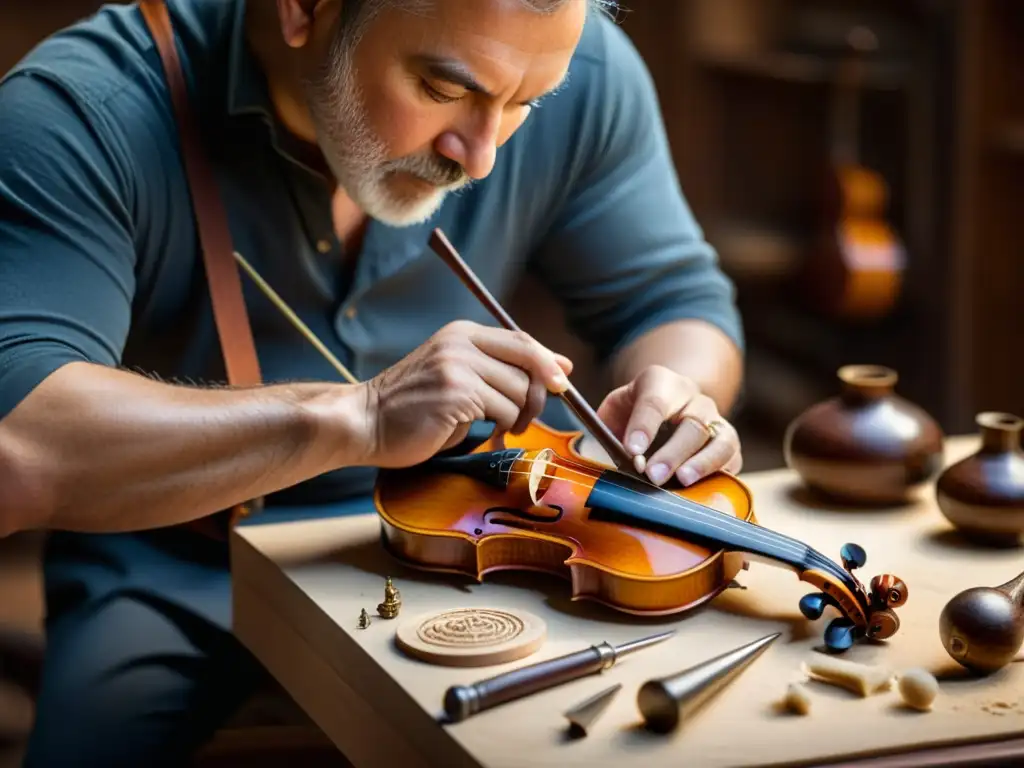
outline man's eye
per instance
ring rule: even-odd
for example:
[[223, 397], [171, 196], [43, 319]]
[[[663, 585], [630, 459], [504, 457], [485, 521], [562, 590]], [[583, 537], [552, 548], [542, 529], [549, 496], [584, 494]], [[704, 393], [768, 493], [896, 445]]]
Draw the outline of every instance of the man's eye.
[[424, 90], [431, 98], [440, 103], [450, 103], [458, 100], [461, 97], [454, 97], [443, 93], [432, 86], [426, 80], [422, 80], [421, 82]]

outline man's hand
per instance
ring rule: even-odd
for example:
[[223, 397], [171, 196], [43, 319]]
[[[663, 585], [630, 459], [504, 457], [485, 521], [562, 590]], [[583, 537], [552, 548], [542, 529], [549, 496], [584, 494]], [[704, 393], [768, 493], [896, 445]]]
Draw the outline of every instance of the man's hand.
[[693, 381], [663, 366], [651, 366], [629, 383], [611, 392], [598, 409], [598, 415], [634, 456], [644, 455], [664, 422], [672, 425], [672, 435], [647, 459], [645, 473], [654, 484], [662, 485], [674, 472], [682, 485], [689, 485], [717, 470], [738, 473], [743, 465], [739, 438], [734, 428], [719, 413], [713, 400], [702, 393]]
[[366, 383], [366, 440], [365, 464], [381, 467], [402, 467], [417, 464], [463, 440], [472, 421], [494, 421], [498, 430], [519, 434], [542, 412], [548, 392], [559, 393], [567, 388], [572, 365], [567, 358], [549, 350], [525, 333], [494, 328], [459, 320], [444, 327], [413, 352]]

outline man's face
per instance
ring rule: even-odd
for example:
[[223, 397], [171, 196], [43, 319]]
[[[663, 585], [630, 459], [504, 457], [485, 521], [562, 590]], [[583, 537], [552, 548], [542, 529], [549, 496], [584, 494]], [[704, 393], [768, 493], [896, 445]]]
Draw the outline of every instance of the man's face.
[[490, 174], [496, 152], [522, 124], [537, 101], [562, 84], [585, 21], [588, 0], [568, 0], [552, 13], [537, 13], [519, 0], [421, 0], [411, 8], [388, 7], [372, 19], [354, 46], [333, 35], [339, 9], [334, 5], [318, 13], [308, 59], [306, 96], [324, 156], [342, 188], [367, 214], [397, 227], [424, 221], [436, 211], [447, 193]]

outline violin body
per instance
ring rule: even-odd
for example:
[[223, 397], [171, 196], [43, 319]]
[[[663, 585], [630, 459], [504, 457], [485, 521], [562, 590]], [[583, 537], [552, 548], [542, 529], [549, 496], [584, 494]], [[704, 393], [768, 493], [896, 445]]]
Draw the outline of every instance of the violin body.
[[[488, 439], [470, 453], [520, 448], [532, 451], [548, 448], [554, 453], [546, 472], [553, 475], [539, 506], [534, 506], [528, 496], [488, 486], [472, 478], [423, 469], [385, 470], [375, 490], [375, 503], [383, 524], [384, 538], [390, 551], [408, 564], [427, 570], [455, 572], [480, 580], [491, 572], [510, 569], [544, 571], [570, 580], [573, 599], [589, 599], [631, 614], [659, 615], [676, 613], [697, 607], [723, 591], [745, 564], [742, 554], [709, 548], [660, 533], [589, 521], [586, 501], [596, 479], [606, 468], [580, 454], [578, 447], [583, 433], [557, 431], [535, 420], [521, 435], [505, 434], [501, 446]], [[752, 499], [747, 488], [732, 476], [716, 474], [688, 488], [673, 491], [742, 520], [754, 522]]]
[[806, 595], [799, 605], [806, 618], [817, 619], [829, 605], [842, 613], [826, 629], [826, 644], [834, 650], [844, 650], [860, 637], [886, 638], [896, 632], [900, 623], [892, 609], [906, 601], [906, 586], [892, 575], [874, 577], [870, 592], [850, 574], [867, 559], [861, 548], [850, 543], [843, 548], [843, 567], [803, 543], [757, 525], [750, 490], [737, 478], [719, 471], [688, 487], [659, 487], [583, 456], [578, 449], [582, 433], [555, 430], [534, 420], [521, 435], [494, 436], [460, 454], [443, 454], [411, 468], [380, 470], [374, 494], [385, 548], [405, 564], [423, 570], [455, 573], [479, 580], [499, 570], [535, 570], [569, 579], [572, 599], [588, 599], [629, 614], [658, 616], [689, 611], [717, 597], [752, 558], [790, 569], [801, 579], [822, 591]]

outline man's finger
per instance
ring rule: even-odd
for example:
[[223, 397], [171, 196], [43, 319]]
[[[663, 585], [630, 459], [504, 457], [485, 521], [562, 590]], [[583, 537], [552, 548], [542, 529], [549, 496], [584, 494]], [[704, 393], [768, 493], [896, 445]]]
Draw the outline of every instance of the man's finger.
[[475, 356], [472, 366], [476, 373], [486, 384], [504, 395], [518, 406], [522, 408], [526, 404], [530, 387], [533, 380], [528, 372], [489, 356], [480, 354]]
[[548, 394], [541, 382], [535, 380], [530, 383], [525, 402], [516, 423], [509, 431], [514, 435], [520, 434], [528, 427], [530, 423], [542, 413]]
[[525, 333], [479, 326], [470, 337], [471, 342], [481, 351], [489, 356], [520, 368], [542, 380], [550, 392], [561, 393], [570, 386], [563, 366], [568, 359], [548, 349]]
[[518, 404], [509, 399], [504, 393], [487, 385], [481, 380], [477, 394], [484, 408], [485, 420], [493, 421], [500, 432], [509, 432], [519, 421], [521, 410]]
[[567, 376], [571, 375], [574, 367], [571, 359], [557, 352], [553, 354], [556, 361]]
[[650, 455], [647, 461], [645, 471], [650, 480], [657, 485], [663, 484], [685, 461], [691, 457], [707, 443], [710, 436], [705, 425], [711, 420], [717, 418], [717, 411], [712, 401], [707, 397], [699, 396], [690, 403], [680, 416], [678, 425], [664, 444]]
[[621, 440], [625, 440], [626, 430], [632, 410], [632, 402], [631, 385], [624, 385], [609, 393], [598, 407], [596, 411], [598, 418]]
[[675, 475], [683, 486], [688, 486], [718, 470], [723, 469], [738, 455], [738, 443], [733, 438], [731, 432], [721, 432], [700, 450], [680, 466]]
[[660, 375], [655, 369], [642, 373], [632, 384], [632, 396], [633, 406], [624, 433], [624, 444], [628, 451], [634, 455], [645, 455], [662, 424], [681, 408], [685, 406], [686, 402], [680, 402], [678, 389], [671, 377]]
[[735, 475], [741, 472], [743, 465], [742, 451], [738, 449], [733, 456], [724, 466], [722, 469], [726, 472]]

